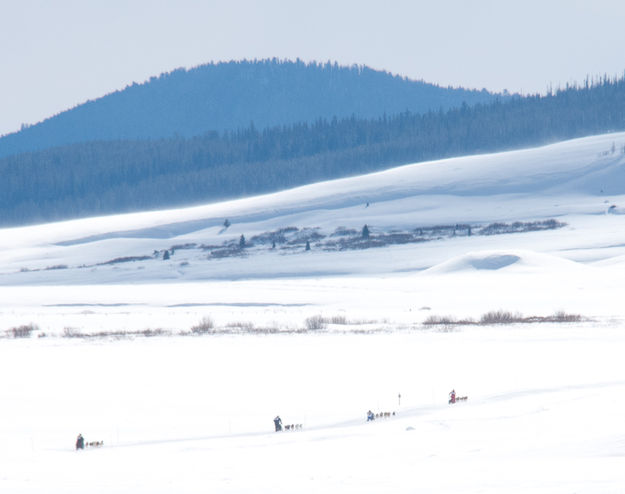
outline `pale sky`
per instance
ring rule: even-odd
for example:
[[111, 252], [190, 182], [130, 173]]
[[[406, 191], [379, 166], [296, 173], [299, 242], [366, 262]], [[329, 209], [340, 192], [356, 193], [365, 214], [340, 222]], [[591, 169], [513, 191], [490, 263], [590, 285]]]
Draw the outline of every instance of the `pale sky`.
[[212, 61], [273, 57], [361, 64], [437, 84], [514, 92], [544, 92], [547, 87], [585, 79], [585, 75], [621, 75], [625, 70], [625, 1], [617, 0], [306, 0], [0, 0], [0, 135], [17, 130], [23, 122], [31, 124], [83, 102], [178, 67], [191, 67]]

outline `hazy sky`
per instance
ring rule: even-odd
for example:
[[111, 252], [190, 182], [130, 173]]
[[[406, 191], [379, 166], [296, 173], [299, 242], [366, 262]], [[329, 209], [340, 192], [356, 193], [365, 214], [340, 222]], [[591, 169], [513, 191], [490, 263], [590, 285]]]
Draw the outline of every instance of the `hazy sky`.
[[500, 91], [543, 92], [548, 86], [583, 80], [587, 74], [621, 75], [625, 69], [625, 0], [306, 0], [0, 0], [0, 135], [18, 129], [22, 123], [33, 123], [77, 104], [177, 67], [190, 67], [211, 61], [272, 57], [362, 64], [434, 83]]

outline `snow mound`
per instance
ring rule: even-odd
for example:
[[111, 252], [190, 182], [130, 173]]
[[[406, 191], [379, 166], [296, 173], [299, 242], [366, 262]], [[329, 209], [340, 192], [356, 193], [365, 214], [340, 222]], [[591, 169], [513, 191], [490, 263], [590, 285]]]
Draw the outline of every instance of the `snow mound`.
[[477, 258], [469, 261], [472, 266], [476, 269], [482, 269], [495, 270], [504, 268], [517, 262], [521, 259], [519, 256], [510, 254], [495, 254], [482, 258]]
[[472, 252], [456, 257], [425, 270], [425, 273], [432, 274], [438, 274], [453, 273], [471, 271], [496, 271], [514, 268], [539, 270], [558, 269], [565, 267], [570, 269], [578, 266], [578, 263], [560, 258], [556, 256], [529, 251], [517, 250], [519, 251], [482, 251]]

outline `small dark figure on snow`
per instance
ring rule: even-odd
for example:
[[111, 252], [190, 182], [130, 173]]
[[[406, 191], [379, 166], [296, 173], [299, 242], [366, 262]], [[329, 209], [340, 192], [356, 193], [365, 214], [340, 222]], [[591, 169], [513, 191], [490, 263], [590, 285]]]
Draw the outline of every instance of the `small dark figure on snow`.
[[370, 409], [367, 413], [367, 421], [372, 421], [376, 418], [375, 417], [372, 411]]
[[274, 419], [275, 431], [277, 432], [282, 430], [282, 421], [280, 417], [278, 416], [277, 415]]
[[77, 437], [76, 444], [76, 450], [83, 449], [84, 449], [84, 439], [82, 435], [80, 433]]
[[452, 390], [449, 394], [450, 397], [449, 402], [451, 404], [457, 403], [456, 402], [456, 394], [455, 390], [452, 389]]

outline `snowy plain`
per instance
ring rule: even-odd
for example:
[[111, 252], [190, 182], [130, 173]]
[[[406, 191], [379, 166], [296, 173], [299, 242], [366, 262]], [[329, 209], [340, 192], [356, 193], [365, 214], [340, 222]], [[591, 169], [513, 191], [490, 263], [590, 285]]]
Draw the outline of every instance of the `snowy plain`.
[[[175, 210], [138, 213], [0, 230], [0, 404], [0, 492], [61, 492], [255, 492], [616, 493], [625, 490], [625, 306], [623, 302], [625, 269], [625, 132], [563, 142], [538, 148], [409, 165], [378, 173], [317, 184], [269, 195]], [[436, 318], [479, 321], [483, 314], [499, 310], [527, 317], [578, 314], [580, 321], [495, 324], [425, 324]], [[88, 441], [103, 440], [105, 447], [76, 452], [72, 443], [80, 431]], [[303, 430], [274, 433], [272, 419], [278, 413], [286, 423], [303, 423]], [[30, 323], [38, 327], [29, 338], [11, 338], [11, 329]], [[190, 329], [208, 316], [215, 325], [209, 334], [193, 334]], [[366, 410], [396, 412], [393, 417], [366, 423]], [[386, 238], [384, 245], [357, 242], [366, 223], [372, 240]], [[470, 399], [450, 407], [447, 393], [453, 388]], [[323, 329], [309, 329], [314, 318], [324, 319]], [[556, 224], [554, 228], [532, 229], [530, 225]], [[242, 234], [248, 244], [237, 248]], [[351, 237], [356, 243], [336, 244]]]

